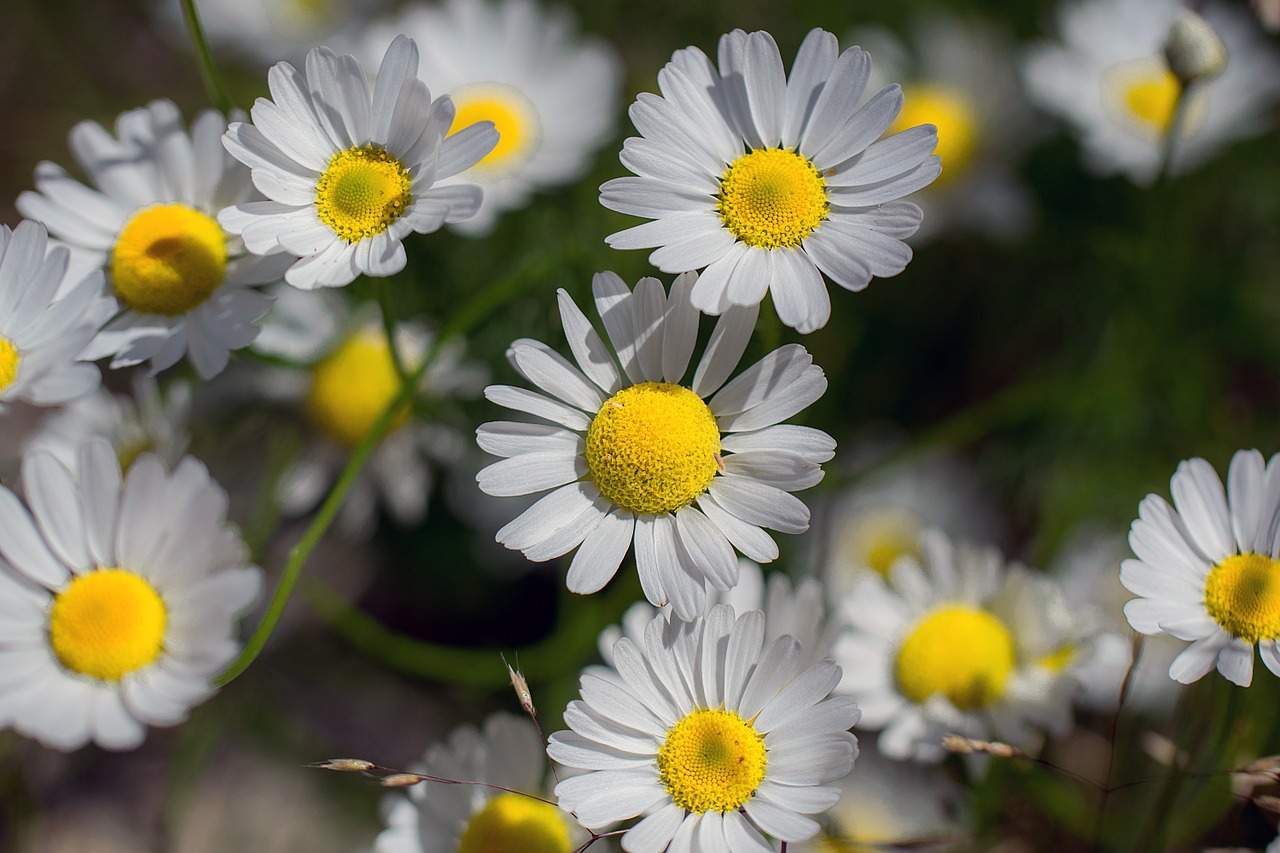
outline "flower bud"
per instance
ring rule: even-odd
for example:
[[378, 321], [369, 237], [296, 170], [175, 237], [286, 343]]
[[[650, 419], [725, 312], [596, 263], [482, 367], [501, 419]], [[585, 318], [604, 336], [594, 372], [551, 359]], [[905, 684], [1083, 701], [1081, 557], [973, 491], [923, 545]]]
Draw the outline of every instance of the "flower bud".
[[1165, 59], [1171, 72], [1185, 85], [1195, 82], [1212, 80], [1222, 74], [1227, 65], [1228, 55], [1226, 48], [1219, 35], [1204, 18], [1192, 11], [1186, 11], [1175, 20], [1170, 29], [1164, 48]]

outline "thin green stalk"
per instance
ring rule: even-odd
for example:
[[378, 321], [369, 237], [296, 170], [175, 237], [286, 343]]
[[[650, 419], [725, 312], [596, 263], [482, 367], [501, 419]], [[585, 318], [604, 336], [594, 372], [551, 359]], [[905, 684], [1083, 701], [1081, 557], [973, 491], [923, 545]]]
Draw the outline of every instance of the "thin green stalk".
[[212, 58], [208, 42], [201, 24], [194, 0], [181, 0], [184, 19], [198, 60], [203, 80], [211, 100], [224, 115], [229, 114], [234, 107], [228, 92], [222, 82]]
[[402, 385], [408, 381], [409, 377], [402, 357], [397, 347], [396, 321], [392, 303], [392, 297], [389, 280], [384, 278], [374, 281], [377, 300], [381, 311], [383, 326], [387, 340], [387, 344], [395, 371]]
[[1166, 184], [1171, 174], [1172, 163], [1177, 143], [1185, 120], [1186, 107], [1192, 87], [1196, 84], [1179, 84], [1179, 91], [1169, 123], [1161, 139], [1161, 157], [1156, 182], [1157, 187]]

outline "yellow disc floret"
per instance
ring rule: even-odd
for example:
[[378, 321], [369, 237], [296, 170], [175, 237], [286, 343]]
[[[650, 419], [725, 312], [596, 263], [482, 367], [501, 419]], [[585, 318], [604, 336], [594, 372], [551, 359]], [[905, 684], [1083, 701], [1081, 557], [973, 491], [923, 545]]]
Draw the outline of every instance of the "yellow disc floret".
[[316, 185], [316, 208], [318, 217], [349, 244], [384, 232], [411, 204], [411, 180], [404, 166], [380, 146], [369, 144], [348, 149], [334, 154]]
[[529, 853], [568, 853], [573, 847], [563, 812], [551, 804], [518, 794], [499, 794], [472, 816], [458, 841], [458, 853], [509, 853], [516, 850]]
[[167, 619], [167, 609], [160, 595], [146, 580], [124, 569], [106, 568], [78, 576], [54, 598], [50, 612], [49, 633], [52, 649], [63, 666], [76, 673], [106, 681], [114, 681], [153, 662], [161, 654]]
[[710, 811], [727, 812], [737, 809], [749, 800], [764, 778], [767, 760], [763, 737], [736, 712], [723, 709], [698, 709], [685, 716], [668, 731], [656, 758], [661, 780], [676, 805], [696, 814]]
[[704, 401], [688, 389], [675, 384], [647, 382], [622, 389], [602, 405], [587, 433], [585, 455], [592, 479], [603, 496], [615, 504], [633, 512], [656, 515], [671, 512], [687, 505], [706, 490], [716, 472], [721, 437], [714, 417]]
[[0, 392], [14, 382], [16, 378], [20, 361], [20, 355], [15, 345], [8, 339], [0, 335]]
[[1280, 638], [1280, 564], [1263, 554], [1246, 553], [1230, 557], [1218, 564], [1210, 571], [1205, 588], [1205, 603], [1208, 614], [1231, 635], [1250, 643], [1264, 640]]
[[918, 517], [907, 509], [885, 504], [860, 511], [842, 529], [839, 538], [841, 554], [855, 566], [871, 568], [883, 576], [887, 576], [894, 563], [901, 557], [920, 558], [923, 526]]
[[919, 85], [907, 91], [903, 108], [887, 132], [894, 133], [919, 125], [932, 124], [937, 127], [938, 141], [935, 152], [941, 159], [943, 170], [937, 183], [963, 172], [971, 161], [977, 145], [978, 126], [974, 110], [969, 98], [959, 91], [944, 86], [932, 85]]
[[220, 225], [211, 216], [184, 205], [172, 204], [146, 208], [133, 215], [119, 235], [112, 253], [110, 268], [114, 294], [130, 309], [145, 314], [177, 316], [187, 313], [205, 302], [222, 283], [226, 268], [226, 236]]
[[721, 178], [717, 209], [726, 228], [741, 241], [751, 246], [771, 249], [797, 247], [826, 219], [829, 208], [825, 181], [811, 161], [790, 149], [769, 148], [751, 151], [731, 163]]
[[477, 83], [461, 87], [449, 94], [457, 108], [449, 135], [482, 121], [492, 121], [499, 135], [497, 145], [473, 167], [483, 171], [496, 171], [522, 164], [536, 151], [540, 140], [540, 125], [536, 111], [530, 101], [516, 89], [500, 83]]
[[[333, 439], [349, 447], [354, 447], [400, 391], [401, 383], [384, 333], [365, 330], [352, 335], [313, 369], [310, 389], [306, 401], [307, 410], [315, 424]], [[396, 414], [390, 430], [398, 429], [408, 418], [409, 410], [407, 406]]]
[[1161, 133], [1167, 131], [1173, 119], [1175, 107], [1182, 86], [1170, 70], [1162, 69], [1161, 71], [1132, 79], [1124, 89], [1124, 103], [1133, 117]]
[[896, 663], [896, 676], [899, 689], [911, 702], [922, 703], [935, 694], [944, 695], [957, 709], [968, 710], [988, 706], [1000, 698], [1016, 661], [1013, 640], [1007, 627], [992, 613], [965, 605], [946, 605], [931, 612], [918, 622], [899, 648]]

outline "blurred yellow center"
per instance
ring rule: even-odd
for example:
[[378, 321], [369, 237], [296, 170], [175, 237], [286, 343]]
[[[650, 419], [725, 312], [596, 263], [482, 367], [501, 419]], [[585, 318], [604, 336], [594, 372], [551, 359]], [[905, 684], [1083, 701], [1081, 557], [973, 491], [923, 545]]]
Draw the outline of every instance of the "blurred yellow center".
[[647, 382], [622, 389], [603, 404], [587, 431], [585, 455], [592, 479], [603, 496], [615, 504], [633, 512], [656, 515], [671, 512], [689, 504], [708, 487], [717, 470], [716, 458], [720, 450], [720, 434], [714, 417], [704, 401], [687, 388], [675, 384]]
[[[385, 336], [382, 332], [362, 331], [351, 336], [314, 368], [306, 405], [311, 418], [322, 431], [343, 445], [354, 447], [400, 391], [401, 383]], [[407, 405], [397, 413], [389, 431], [397, 429], [407, 420], [410, 411]]]
[[864, 566], [886, 576], [898, 558], [908, 556], [917, 558], [921, 557], [920, 540], [922, 526], [918, 518], [911, 512], [900, 507], [884, 506], [860, 511], [857, 518], [850, 522], [842, 536], [843, 549], [852, 563], [857, 566]]
[[942, 694], [958, 709], [967, 710], [989, 706], [1001, 696], [1015, 661], [1013, 638], [1007, 628], [999, 619], [986, 611], [963, 605], [947, 605], [933, 611], [918, 622], [899, 649], [896, 664], [896, 676], [899, 688], [906, 697], [915, 703], [922, 703], [935, 694]]
[[450, 130], [451, 134], [482, 121], [492, 121], [500, 136], [495, 147], [473, 167], [483, 171], [503, 169], [521, 165], [536, 151], [540, 138], [540, 125], [537, 113], [529, 99], [513, 87], [497, 83], [478, 83], [461, 87], [450, 94], [456, 108], [456, 114]]
[[1124, 102], [1133, 117], [1161, 132], [1166, 131], [1172, 121], [1181, 85], [1171, 71], [1163, 69], [1158, 72], [1131, 80], [1124, 91]]
[[716, 811], [723, 813], [737, 809], [749, 800], [764, 778], [767, 760], [763, 737], [735, 712], [722, 709], [699, 709], [688, 714], [669, 730], [656, 758], [660, 777], [675, 804], [693, 813]]
[[384, 232], [407, 208], [413, 199], [410, 194], [411, 182], [405, 167], [382, 147], [370, 144], [347, 149], [334, 154], [316, 185], [316, 208], [318, 217], [349, 244]]
[[1250, 643], [1262, 640], [1280, 638], [1280, 564], [1265, 555], [1254, 553], [1247, 553], [1229, 557], [1210, 571], [1205, 588], [1205, 601], [1207, 613], [1231, 635]]
[[20, 359], [19, 352], [10, 340], [0, 336], [0, 392], [12, 384], [16, 378]]
[[80, 674], [107, 681], [117, 681], [125, 675], [153, 662], [161, 653], [167, 618], [166, 606], [156, 590], [143, 578], [120, 568], [107, 568], [78, 576], [61, 592], [55, 596], [50, 613], [50, 640], [53, 651], [65, 668]]
[[490, 800], [485, 807], [470, 818], [459, 842], [458, 853], [559, 853], [568, 853], [572, 848], [568, 827], [560, 810], [550, 804], [514, 793], [502, 793]]
[[918, 125], [931, 124], [937, 126], [938, 142], [934, 152], [941, 158], [943, 170], [937, 183], [953, 178], [964, 171], [971, 161], [976, 148], [978, 126], [973, 107], [968, 97], [955, 89], [937, 85], [919, 85], [907, 91], [903, 108], [887, 133], [895, 133]]
[[1075, 659], [1076, 647], [1070, 643], [1037, 660], [1038, 665], [1054, 672], [1062, 672]]
[[737, 238], [750, 246], [774, 249], [782, 247], [795, 248], [826, 219], [829, 207], [824, 179], [810, 160], [789, 149], [769, 148], [751, 151], [731, 163], [721, 178], [717, 210], [726, 228]]
[[220, 225], [211, 217], [184, 204], [154, 206], [137, 212], [127, 223], [118, 238], [111, 256], [110, 268], [114, 293], [130, 309], [145, 314], [176, 316], [187, 313], [205, 302], [223, 282], [227, 260], [225, 235]]

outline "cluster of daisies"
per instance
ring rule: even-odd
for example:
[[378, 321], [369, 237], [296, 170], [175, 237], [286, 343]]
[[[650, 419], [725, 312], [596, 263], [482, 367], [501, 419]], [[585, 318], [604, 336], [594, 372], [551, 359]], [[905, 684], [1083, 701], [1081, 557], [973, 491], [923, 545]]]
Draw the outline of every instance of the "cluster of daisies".
[[[1085, 688], [1115, 700], [1120, 678], [1101, 664], [1100, 621], [1055, 580], [877, 504], [868, 519], [855, 505], [830, 548], [843, 569], [795, 586], [758, 568], [780, 556], [774, 534], [807, 532], [811, 510], [796, 494], [819, 483], [837, 445], [827, 432], [789, 422], [824, 395], [828, 380], [804, 345], [787, 343], [740, 370], [766, 296], [781, 322], [801, 335], [826, 327], [833, 312], [829, 284], [854, 292], [905, 269], [923, 212], [907, 195], [967, 220], [961, 180], [990, 180], [994, 230], [1025, 222], [1026, 199], [989, 165], [1008, 159], [990, 135], [989, 94], [1016, 91], [1016, 75], [947, 67], [949, 23], [923, 29], [921, 74], [906, 88], [883, 81], [868, 52], [817, 28], [804, 38], [789, 72], [768, 32], [724, 34], [714, 60], [696, 46], [678, 50], [629, 109], [638, 135], [624, 141], [619, 160], [631, 172], [600, 187], [602, 206], [645, 221], [604, 238], [613, 249], [651, 249], [650, 262], [672, 280], [595, 275], [589, 314], [563, 289], [555, 297], [570, 357], [532, 338], [513, 341], [506, 356], [526, 385], [497, 385], [429, 327], [347, 307], [330, 289], [404, 270], [410, 237], [448, 227], [477, 238], [538, 192], [576, 179], [608, 136], [621, 73], [614, 53], [522, 0], [454, 3], [414, 7], [347, 40], [351, 53], [312, 47], [299, 67], [279, 61], [248, 115], [202, 112], [189, 126], [168, 100], [121, 114], [113, 131], [85, 121], [69, 137], [88, 186], [51, 161], [36, 167], [35, 188], [16, 199], [25, 222], [0, 231], [0, 405], [49, 408], [51, 415], [24, 447], [19, 482], [0, 487], [0, 724], [57, 749], [137, 747], [148, 727], [180, 723], [240, 651], [238, 617], [257, 600], [263, 575], [227, 518], [228, 495], [185, 450], [193, 387], [138, 378], [132, 399], [102, 390], [100, 370], [147, 365], [152, 376], [185, 360], [203, 384], [228, 371], [232, 353], [251, 347], [270, 364], [230, 394], [279, 400], [303, 410], [319, 440], [282, 476], [273, 501], [287, 512], [308, 513], [329, 491], [335, 470], [375, 427], [386, 430], [343, 514], [349, 532], [369, 531], [377, 494], [406, 525], [423, 518], [434, 465], [463, 457], [465, 438], [414, 416], [414, 397], [479, 395], [519, 417], [480, 425], [478, 447], [499, 458], [476, 475], [484, 494], [533, 501], [497, 531], [498, 542], [536, 562], [565, 558], [568, 590], [591, 595], [631, 560], [646, 600], [601, 639], [605, 665], [589, 668], [547, 746], [528, 721], [500, 715], [427, 751], [421, 772], [468, 785], [431, 781], [391, 804], [379, 851], [520, 849], [564, 853], [618, 834], [624, 850], [774, 851], [776, 843], [834, 845], [917, 840], [948, 831], [945, 785], [930, 775], [945, 756], [944, 735], [998, 740], [1028, 751], [1066, 728]], [[1174, 682], [1194, 682], [1215, 667], [1236, 685], [1251, 683], [1255, 644], [1266, 668], [1280, 676], [1280, 463], [1244, 450], [1233, 459], [1225, 487], [1203, 459], [1184, 462], [1172, 479], [1173, 506], [1153, 495], [1142, 503], [1119, 580], [1136, 596], [1124, 609], [1134, 630], [1188, 642], [1167, 669]], [[1215, 140], [1237, 133], [1244, 100], [1279, 95], [1273, 55], [1247, 47], [1249, 32], [1205, 8], [1232, 57], [1227, 75], [1178, 76], [1160, 54], [1178, 10], [1165, 0], [1088, 0], [1063, 12], [1068, 45], [1037, 50], [1025, 66], [1033, 93], [1083, 127], [1090, 165], [1153, 179], [1171, 127], [1185, 136], [1172, 168], [1191, 167]], [[894, 838], [863, 834], [847, 780], [859, 751], [856, 725], [883, 783], [936, 789], [938, 806]]]

